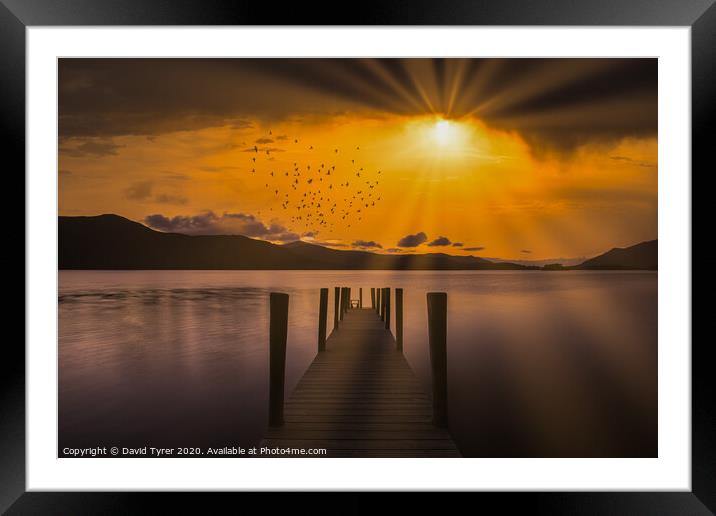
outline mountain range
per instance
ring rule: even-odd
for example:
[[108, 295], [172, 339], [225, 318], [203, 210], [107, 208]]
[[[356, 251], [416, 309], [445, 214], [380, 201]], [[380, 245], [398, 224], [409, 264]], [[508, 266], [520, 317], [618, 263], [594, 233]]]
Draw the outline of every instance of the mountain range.
[[[58, 220], [58, 253], [59, 269], [207, 269], [331, 270], [528, 270], [541, 268], [506, 262], [495, 262], [475, 256], [454, 256], [443, 253], [388, 255], [356, 250], [337, 250], [300, 241], [280, 245], [239, 235], [191, 235], [158, 232], [138, 223], [117, 215], [106, 214], [97, 216], [81, 217], [60, 216]], [[571, 267], [546, 266], [545, 269], [642, 269], [657, 270], [657, 240], [622, 249], [615, 249]]]

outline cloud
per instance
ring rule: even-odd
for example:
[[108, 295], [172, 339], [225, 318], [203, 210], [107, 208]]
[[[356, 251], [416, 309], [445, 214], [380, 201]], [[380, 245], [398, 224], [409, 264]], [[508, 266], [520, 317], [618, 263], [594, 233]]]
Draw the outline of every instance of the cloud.
[[531, 254], [532, 252], [532, 251], [527, 249], [523, 249], [519, 252], [526, 254]]
[[369, 248], [377, 248], [382, 249], [382, 245], [374, 241], [357, 240], [350, 244], [354, 247], [366, 249]]
[[439, 236], [439, 237], [435, 239], [429, 243], [427, 245], [431, 247], [442, 246], [447, 246], [451, 245], [451, 242], [447, 237], [443, 236]]
[[124, 147], [124, 145], [118, 145], [110, 141], [93, 141], [91, 140], [74, 147], [60, 146], [60, 152], [65, 155], [72, 157], [104, 157], [118, 154], [117, 150]]
[[168, 179], [176, 181], [185, 181], [190, 179], [190, 176], [180, 173], [168, 173], [165, 177]]
[[288, 136], [286, 135], [280, 135], [276, 137], [277, 142], [278, 141], [283, 141], [288, 140]]
[[467, 247], [463, 249], [466, 251], [481, 251], [485, 249], [485, 247]]
[[154, 196], [154, 183], [150, 180], [145, 181], [139, 181], [134, 183], [124, 190], [125, 198], [135, 201], [147, 202], [150, 201], [162, 204], [179, 205], [183, 205], [188, 203], [188, 199], [184, 196], [164, 193], [158, 193]]
[[217, 228], [217, 216], [212, 212], [206, 212], [205, 214], [190, 216], [176, 216], [172, 218], [167, 217], [161, 214], [155, 214], [145, 217], [144, 223], [154, 229], [164, 232], [174, 232], [188, 234], [211, 234], [215, 232]]
[[301, 234], [302, 239], [303, 238], [314, 238], [316, 237], [316, 233], [312, 231], [308, 231]]
[[610, 160], [619, 161], [630, 163], [640, 167], [647, 168], [655, 168], [656, 164], [651, 162], [636, 160], [628, 157], [622, 156], [609, 156]]
[[243, 129], [252, 128], [253, 124], [249, 121], [247, 120], [235, 119], [230, 123], [230, 127], [233, 129]]
[[240, 167], [234, 166], [227, 165], [223, 166], [203, 166], [198, 168], [201, 170], [207, 172], [220, 172], [230, 170], [240, 170]]
[[451, 244], [453, 245], [451, 246], [456, 247], [463, 247], [463, 243], [459, 242], [455, 242]]
[[385, 250], [389, 253], [398, 253], [402, 252], [402, 250], [398, 248], [389, 248]]
[[240, 129], [251, 127], [251, 119], [286, 120], [302, 114], [330, 115], [334, 113], [417, 115], [448, 111], [455, 117], [473, 114], [491, 127], [518, 132], [534, 147], [568, 151], [587, 142], [613, 142], [625, 137], [655, 137], [657, 130], [657, 58], [640, 58], [372, 59], [318, 59], [302, 58], [280, 59], [85, 59], [62, 58], [58, 66], [59, 137], [84, 136], [150, 135], [228, 125]]
[[149, 199], [152, 195], [153, 183], [150, 179], [146, 181], [142, 181], [136, 182], [124, 190], [125, 196], [127, 199], [141, 201]]
[[154, 201], [161, 204], [180, 205], [184, 205], [188, 203], [188, 198], [179, 195], [163, 194], [158, 194], [154, 199]]
[[165, 232], [172, 232], [193, 235], [242, 235], [255, 238], [272, 241], [286, 242], [298, 240], [299, 235], [276, 223], [267, 225], [257, 219], [254, 215], [242, 213], [225, 213], [220, 216], [211, 211], [207, 211], [196, 215], [167, 217], [161, 214], [148, 215], [144, 220], [145, 224], [154, 229]]
[[288, 231], [284, 226], [274, 223], [267, 226], [259, 220], [253, 215], [241, 213], [224, 213], [223, 219], [233, 221], [238, 221], [241, 225], [237, 229], [238, 233], [247, 236], [279, 241], [293, 241], [297, 240], [301, 237], [296, 233]]
[[409, 234], [402, 238], [397, 242], [396, 246], [401, 247], [416, 247], [427, 241], [427, 236], [424, 232], [420, 232], [416, 234]]
[[263, 144], [274, 143], [274, 140], [269, 138], [260, 138], [255, 141], [258, 144]]

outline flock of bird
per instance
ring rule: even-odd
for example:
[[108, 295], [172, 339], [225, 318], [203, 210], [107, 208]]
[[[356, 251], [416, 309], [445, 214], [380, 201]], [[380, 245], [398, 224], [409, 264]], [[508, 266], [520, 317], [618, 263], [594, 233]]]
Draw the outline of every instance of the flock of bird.
[[[250, 173], [265, 176], [265, 187], [280, 203], [280, 209], [284, 211], [291, 224], [286, 224], [289, 230], [296, 231], [298, 227], [303, 234], [311, 233], [316, 237], [323, 229], [330, 233], [340, 227], [350, 228], [352, 224], [362, 220], [367, 211], [375, 208], [381, 201], [380, 187], [381, 171], [369, 172], [360, 165], [360, 146], [351, 146], [350, 150], [335, 148], [331, 150], [332, 162], [327, 163], [318, 159], [306, 163], [290, 162], [279, 171], [272, 156], [275, 150], [254, 145], [250, 150], [254, 155], [250, 157]], [[302, 144], [298, 138], [293, 138], [293, 145], [296, 150], [316, 151], [313, 145]], [[264, 141], [271, 141], [273, 134], [269, 131], [269, 138]]]

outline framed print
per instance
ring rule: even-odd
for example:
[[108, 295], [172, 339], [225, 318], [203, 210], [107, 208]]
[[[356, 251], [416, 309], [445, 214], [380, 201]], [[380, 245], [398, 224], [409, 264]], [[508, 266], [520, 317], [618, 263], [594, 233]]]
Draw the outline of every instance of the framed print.
[[350, 20], [320, 16], [310, 7], [296, 15], [214, 4], [3, 2], [2, 11], [3, 64], [7, 85], [2, 111], [6, 153], [26, 175], [26, 345], [5, 362], [2, 506], [11, 514], [77, 511], [89, 503], [95, 512], [133, 511], [156, 495], [136, 491], [471, 491], [494, 504], [538, 506], [546, 512], [704, 513], [714, 510], [713, 414], [705, 343], [692, 336], [692, 220], [692, 169], [704, 163], [712, 114], [715, 8], [709, 3], [552, 4], [538, 12], [523, 2], [367, 8]]

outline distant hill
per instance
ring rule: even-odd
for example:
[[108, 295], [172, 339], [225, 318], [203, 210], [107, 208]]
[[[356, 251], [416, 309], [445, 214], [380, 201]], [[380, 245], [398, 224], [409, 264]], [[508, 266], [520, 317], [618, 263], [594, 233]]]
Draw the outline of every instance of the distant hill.
[[505, 263], [494, 263], [478, 257], [459, 257], [440, 253], [392, 256], [360, 251], [342, 251], [302, 242], [279, 245], [238, 235], [215, 235], [195, 236], [159, 232], [119, 216], [110, 214], [90, 217], [59, 217], [58, 224], [59, 269], [339, 269], [440, 270], [525, 269], [520, 265]]
[[576, 266], [572, 267], [573, 269], [602, 270], [624, 270], [628, 269], [651, 270], [658, 270], [658, 240], [652, 240], [624, 248], [615, 248], [603, 254], [587, 260]]
[[[356, 270], [531, 270], [540, 268], [507, 262], [495, 262], [475, 256], [454, 256], [442, 253], [389, 255], [355, 250], [337, 250], [300, 241], [280, 245], [239, 235], [189, 235], [159, 232], [117, 215], [109, 214], [89, 217], [58, 217], [58, 239], [59, 269], [183, 269]], [[657, 270], [657, 240], [622, 249], [617, 248], [573, 267], [546, 265], [545, 270], [594, 269], [640, 269]]]

